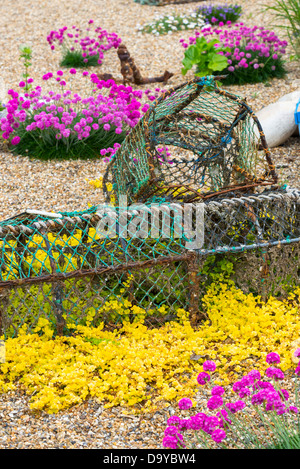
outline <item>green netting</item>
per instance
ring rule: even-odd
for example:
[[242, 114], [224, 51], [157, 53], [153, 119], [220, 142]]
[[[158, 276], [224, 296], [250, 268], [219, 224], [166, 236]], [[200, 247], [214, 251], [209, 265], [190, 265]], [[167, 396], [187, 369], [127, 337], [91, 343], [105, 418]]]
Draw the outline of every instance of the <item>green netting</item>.
[[[28, 211], [18, 216], [0, 223], [0, 306], [2, 330], [7, 335], [15, 335], [23, 323], [33, 328], [40, 317], [47, 317], [59, 333], [68, 333], [68, 324], [83, 324], [88, 315], [93, 314], [93, 325], [103, 321], [107, 327], [112, 327], [126, 319], [132, 321], [141, 313], [135, 308], [140, 307], [148, 312], [144, 322], [149, 326], [157, 326], [175, 318], [177, 307], [188, 308], [196, 323], [204, 312], [200, 301], [213, 278], [211, 274], [224, 257], [238, 263], [234, 270], [236, 283], [254, 292], [282, 293], [287, 286], [291, 287], [299, 283], [300, 201], [299, 191], [282, 188], [274, 192], [267, 190], [258, 195], [248, 194], [241, 197], [217, 198], [203, 202], [204, 224], [203, 245], [190, 249], [191, 236], [178, 229], [184, 226], [185, 213], [179, 204], [165, 203], [123, 207], [97, 206], [81, 212], [49, 214], [44, 212]], [[198, 235], [195, 226], [198, 204], [186, 204], [194, 209], [191, 216], [195, 239]], [[127, 312], [122, 314], [117, 313], [116, 304], [122, 304]], [[159, 221], [158, 232], [153, 232], [154, 220]], [[249, 266], [251, 255], [254, 260], [251, 272]], [[290, 253], [288, 264], [284, 253]]]
[[187, 202], [206, 198], [217, 192], [231, 190], [240, 193], [244, 190], [249, 191], [257, 187], [276, 183], [277, 178], [261, 126], [255, 115], [248, 105], [238, 97], [218, 87], [214, 77], [205, 77], [196, 79], [165, 92], [152, 106], [125, 140], [108, 166], [104, 179], [104, 190], [109, 201], [112, 196], [117, 200], [125, 193], [130, 201], [150, 201], [157, 197], [170, 201], [175, 200]]

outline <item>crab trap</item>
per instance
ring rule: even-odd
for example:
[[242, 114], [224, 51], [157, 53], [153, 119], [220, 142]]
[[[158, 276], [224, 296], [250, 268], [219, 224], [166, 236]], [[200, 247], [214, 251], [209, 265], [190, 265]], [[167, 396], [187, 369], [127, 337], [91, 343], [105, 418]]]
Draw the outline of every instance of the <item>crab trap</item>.
[[166, 322], [176, 320], [178, 309], [183, 308], [189, 311], [191, 324], [196, 327], [206, 316], [202, 299], [218, 273], [226, 271], [237, 287], [265, 298], [271, 295], [281, 297], [300, 283], [300, 192], [278, 183], [276, 172], [259, 121], [245, 101], [219, 88], [212, 76], [191, 81], [168, 91], [156, 101], [130, 133], [107, 167], [103, 185], [107, 203], [83, 211], [51, 213], [30, 210], [0, 223], [0, 334], [15, 336], [24, 323], [30, 331], [34, 329], [40, 317], [48, 318], [59, 335], [71, 333], [74, 325], [85, 324], [87, 316], [93, 326], [104, 322], [104, 327], [114, 329], [126, 321], [133, 322], [142, 319], [147, 327], [158, 327]]

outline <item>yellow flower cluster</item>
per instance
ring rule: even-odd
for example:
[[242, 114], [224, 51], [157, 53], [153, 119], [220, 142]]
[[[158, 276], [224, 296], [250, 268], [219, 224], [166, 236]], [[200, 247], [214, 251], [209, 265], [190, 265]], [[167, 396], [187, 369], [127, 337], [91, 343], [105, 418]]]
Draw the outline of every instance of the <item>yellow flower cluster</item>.
[[103, 187], [103, 177], [99, 177], [98, 179], [94, 180], [90, 180], [90, 181], [87, 179], [85, 180], [89, 182], [88, 183], [96, 189], [100, 188], [101, 190]]
[[[131, 407], [134, 412], [151, 410], [183, 397], [192, 397], [197, 389], [196, 376], [202, 369], [202, 363], [209, 358], [217, 363], [215, 383], [226, 385], [236, 379], [238, 375], [254, 368], [263, 372], [268, 366], [265, 361], [266, 354], [273, 351], [281, 356], [282, 371], [295, 368], [292, 360], [291, 345], [300, 339], [300, 286], [285, 300], [270, 298], [266, 303], [251, 294], [246, 294], [231, 285], [212, 285], [204, 298], [205, 309], [209, 319], [195, 330], [190, 326], [188, 313], [182, 309], [177, 310], [177, 321], [172, 321], [157, 329], [149, 329], [142, 323], [147, 313], [140, 308], [134, 312], [141, 315], [135, 323], [124, 321], [121, 329], [111, 332], [104, 330], [103, 323], [96, 327], [73, 324], [73, 335], [66, 337], [54, 337], [51, 325], [42, 317], [32, 334], [28, 334], [24, 325], [18, 337], [6, 339], [6, 362], [0, 365], [0, 391], [5, 392], [19, 386], [31, 395], [31, 409], [41, 409], [54, 413], [92, 397], [102, 402], [108, 407], [114, 406]], [[128, 302], [116, 301], [107, 305], [126, 318], [133, 307]], [[92, 313], [87, 322], [94, 318]]]

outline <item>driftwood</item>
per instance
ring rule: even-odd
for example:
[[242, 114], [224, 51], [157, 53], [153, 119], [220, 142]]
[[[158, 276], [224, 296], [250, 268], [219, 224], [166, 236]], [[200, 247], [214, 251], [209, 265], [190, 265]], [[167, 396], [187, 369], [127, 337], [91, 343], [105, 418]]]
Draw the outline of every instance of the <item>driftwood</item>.
[[[144, 78], [141, 74], [139, 70], [125, 45], [121, 44], [118, 48], [117, 53], [120, 61], [121, 67], [121, 73], [123, 77], [122, 83], [124, 84], [133, 83], [137, 85], [144, 85], [144, 84], [160, 82], [166, 83], [174, 74], [170, 72], [165, 71], [163, 75], [157, 77], [149, 78]], [[97, 76], [104, 80], [112, 79], [117, 82], [120, 82], [120, 80], [116, 79], [110, 74], [105, 73]]]

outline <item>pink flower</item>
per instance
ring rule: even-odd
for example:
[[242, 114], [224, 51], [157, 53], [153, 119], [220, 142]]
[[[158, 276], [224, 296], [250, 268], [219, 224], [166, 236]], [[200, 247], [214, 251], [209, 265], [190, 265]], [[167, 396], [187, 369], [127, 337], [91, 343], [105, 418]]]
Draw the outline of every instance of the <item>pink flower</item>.
[[300, 348], [298, 348], [298, 350], [297, 348], [295, 352], [294, 353], [295, 358], [296, 357], [300, 357]]
[[71, 68], [69, 72], [71, 74], [76, 74], [77, 72], [75, 68]]
[[197, 377], [197, 380], [198, 384], [203, 385], [207, 384], [205, 383], [208, 382], [209, 382], [211, 378], [209, 374], [205, 372], [200, 372]]
[[216, 395], [213, 395], [207, 402], [207, 408], [210, 410], [214, 410], [222, 406], [223, 404], [223, 400], [220, 396]]
[[162, 442], [163, 446], [163, 447], [171, 449], [176, 449], [180, 446], [184, 446], [183, 440], [183, 436], [179, 433], [177, 433], [176, 436], [169, 435], [165, 436]]
[[211, 361], [212, 360], [208, 360], [203, 363], [203, 370], [206, 371], [215, 371], [216, 367], [216, 366], [215, 362]]
[[186, 410], [192, 407], [193, 405], [192, 401], [190, 400], [192, 399], [186, 398], [182, 398], [178, 403], [179, 408], [182, 410]]
[[17, 145], [20, 141], [20, 137], [18, 136], [16, 136], [12, 138], [11, 143], [13, 145]]
[[224, 430], [222, 429], [217, 429], [212, 432], [211, 437], [216, 443], [220, 443], [226, 438], [226, 434]]
[[220, 396], [224, 394], [225, 392], [224, 388], [221, 386], [214, 386], [211, 391], [211, 394], [214, 395]]
[[277, 353], [273, 352], [269, 353], [266, 357], [266, 362], [269, 364], [276, 363], [280, 363], [280, 357]]
[[179, 434], [178, 428], [174, 426], [169, 426], [165, 429], [164, 434], [165, 436], [169, 435], [173, 435], [175, 436], [178, 432]]
[[265, 373], [267, 377], [275, 379], [275, 380], [284, 379], [284, 373], [279, 369], [275, 367], [269, 367], [265, 372]]

